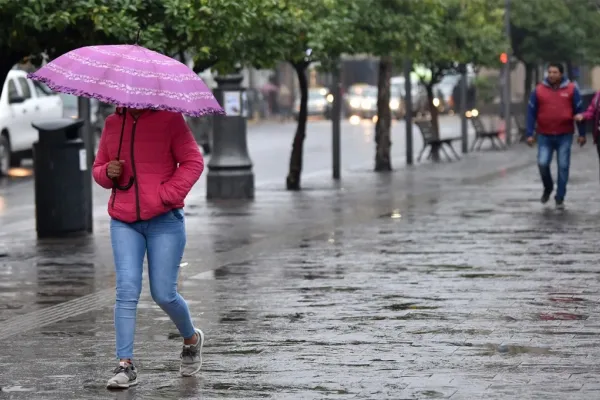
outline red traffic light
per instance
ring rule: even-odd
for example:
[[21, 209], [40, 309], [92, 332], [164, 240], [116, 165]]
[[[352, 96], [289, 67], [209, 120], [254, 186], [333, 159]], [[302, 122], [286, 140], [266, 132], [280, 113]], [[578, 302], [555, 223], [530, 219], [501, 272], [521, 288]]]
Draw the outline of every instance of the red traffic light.
[[502, 54], [501, 52], [500, 59], [501, 63], [506, 64], [508, 61], [508, 57], [507, 53], [503, 52]]

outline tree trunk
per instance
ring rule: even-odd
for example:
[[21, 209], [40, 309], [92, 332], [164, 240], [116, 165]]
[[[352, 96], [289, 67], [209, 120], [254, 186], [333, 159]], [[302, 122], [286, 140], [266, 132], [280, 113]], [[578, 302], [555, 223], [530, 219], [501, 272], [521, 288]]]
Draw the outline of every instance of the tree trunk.
[[393, 65], [390, 57], [382, 57], [379, 63], [378, 82], [377, 111], [377, 119], [375, 127], [375, 140], [376, 144], [375, 167], [375, 172], [392, 171], [390, 152], [391, 154], [391, 110], [389, 105], [390, 101], [390, 82]]
[[[433, 84], [429, 82], [426, 86], [427, 97], [433, 131], [435, 140], [440, 138], [439, 121], [438, 114], [439, 116], [438, 108], [433, 104], [434, 97]], [[432, 159], [435, 163], [440, 161], [440, 157], [438, 149], [432, 146]]]
[[526, 113], [528, 105], [529, 99], [532, 89], [533, 84], [534, 70], [537, 66], [535, 64], [527, 63], [525, 65], [525, 70], [523, 102], [522, 107], [523, 105], [523, 112]]
[[296, 132], [294, 137], [290, 159], [289, 170], [286, 180], [286, 184], [287, 190], [293, 190], [297, 191], [301, 190], [300, 184], [303, 159], [303, 145], [306, 134], [307, 116], [308, 90], [308, 82], [306, 72], [309, 63], [305, 62], [301, 62], [292, 64], [297, 74], [299, 83], [300, 95], [300, 107]]
[[533, 79], [534, 85], [537, 85], [540, 81], [540, 66], [536, 63], [537, 64], [533, 64], [534, 67], [533, 72], [534, 70]]
[[571, 60], [567, 60], [566, 63], [566, 68], [567, 76], [569, 80], [573, 81], [575, 80], [574, 73], [574, 68], [573, 64]]

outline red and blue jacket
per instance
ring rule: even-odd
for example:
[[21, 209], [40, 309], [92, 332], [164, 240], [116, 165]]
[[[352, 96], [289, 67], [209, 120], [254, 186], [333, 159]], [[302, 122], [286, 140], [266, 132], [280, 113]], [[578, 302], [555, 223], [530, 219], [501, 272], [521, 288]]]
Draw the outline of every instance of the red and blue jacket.
[[[553, 87], [546, 79], [533, 90], [530, 96], [528, 107], [527, 130], [527, 137], [533, 136], [535, 130], [538, 134], [549, 135], [573, 134], [575, 125], [574, 116], [583, 111], [581, 96], [579, 90], [575, 84], [564, 78], [558, 87]], [[577, 123], [578, 132], [580, 136], [585, 136], [585, 123]]]

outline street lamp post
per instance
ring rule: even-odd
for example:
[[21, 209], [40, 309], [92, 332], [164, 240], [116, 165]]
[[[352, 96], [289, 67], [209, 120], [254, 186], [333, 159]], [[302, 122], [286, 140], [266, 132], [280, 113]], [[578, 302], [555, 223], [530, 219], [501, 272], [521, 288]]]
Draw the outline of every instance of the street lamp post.
[[461, 149], [463, 154], [468, 154], [468, 134], [467, 111], [467, 95], [468, 77], [466, 64], [460, 64], [460, 71], [461, 75], [460, 86], [460, 102], [459, 107], [461, 119]]
[[342, 63], [338, 60], [334, 68], [332, 90], [333, 99], [331, 115], [332, 125], [332, 175], [334, 180], [339, 180], [341, 177], [341, 109], [342, 102], [341, 95], [341, 67]]
[[207, 185], [206, 197], [210, 200], [254, 199], [254, 175], [252, 169], [252, 162], [249, 155], [247, 143], [247, 104], [245, 90], [242, 86], [243, 75], [237, 75], [219, 76], [215, 79], [219, 87], [215, 91], [215, 96], [228, 115], [214, 115], [213, 153], [208, 164]]
[[512, 141], [511, 132], [512, 134], [511, 119], [511, 69], [511, 55], [512, 57], [510, 42], [511, 37], [510, 26], [510, 7], [511, 3], [510, 0], [505, 0], [505, 27], [507, 39], [509, 43], [507, 51], [507, 59], [505, 65], [504, 99], [504, 109], [505, 131], [507, 145], [510, 145]]
[[406, 141], [406, 161], [407, 165], [413, 165], [414, 160], [413, 159], [413, 122], [412, 87], [411, 75], [413, 67], [412, 61], [407, 59], [404, 62], [405, 92], [405, 99], [404, 103], [405, 113], [405, 121], [406, 129], [405, 127]]

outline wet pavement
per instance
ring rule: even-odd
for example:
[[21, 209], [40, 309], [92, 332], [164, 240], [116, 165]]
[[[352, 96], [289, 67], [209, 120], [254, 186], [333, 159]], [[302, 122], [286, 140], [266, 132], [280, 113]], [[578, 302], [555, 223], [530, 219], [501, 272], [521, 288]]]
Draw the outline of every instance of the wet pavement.
[[[196, 323], [206, 332], [205, 363], [201, 376], [189, 379], [177, 378], [180, 339], [169, 320], [151, 301], [145, 286], [139, 308], [136, 353], [140, 371], [140, 387], [121, 393], [109, 393], [103, 388], [113, 366], [112, 288], [114, 280], [106, 238], [101, 224], [93, 239], [35, 245], [44, 255], [28, 261], [27, 243], [22, 244], [23, 259], [16, 260], [12, 245], [0, 262], [0, 399], [210, 399], [214, 398], [337, 399], [594, 399], [599, 397], [596, 361], [600, 354], [600, 298], [597, 268], [600, 207], [597, 158], [593, 149], [575, 150], [566, 212], [539, 205], [540, 189], [532, 151], [521, 148], [510, 152], [473, 155], [462, 162], [441, 166], [427, 165], [378, 176], [366, 170], [350, 172], [340, 186], [319, 178], [309, 179], [304, 193], [289, 193], [265, 184], [252, 204], [208, 204], [195, 199], [187, 209], [188, 245], [183, 262], [181, 292], [190, 304]], [[18, 281], [21, 289], [10, 291]]]

